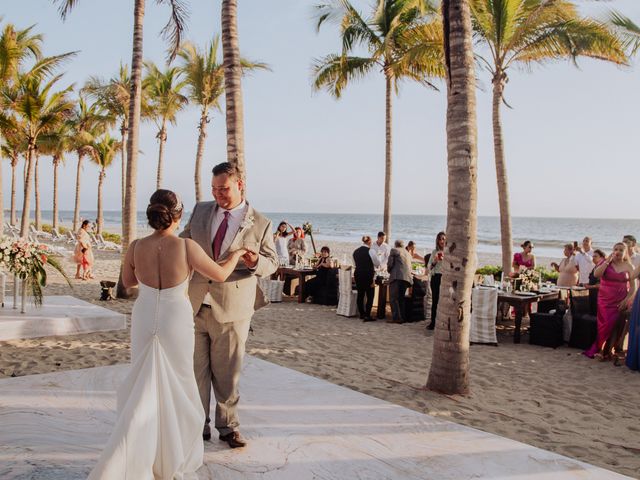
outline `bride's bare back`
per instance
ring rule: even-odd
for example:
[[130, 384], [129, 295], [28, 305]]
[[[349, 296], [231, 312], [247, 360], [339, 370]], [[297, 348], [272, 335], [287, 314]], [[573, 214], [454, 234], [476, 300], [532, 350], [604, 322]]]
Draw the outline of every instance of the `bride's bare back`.
[[165, 289], [172, 288], [184, 282], [194, 270], [215, 281], [222, 282], [230, 275], [244, 251], [240, 250], [233, 253], [227, 262], [223, 265], [219, 265], [212, 260], [196, 242], [190, 239], [179, 238], [170, 233], [157, 232], [133, 242], [129, 248], [126, 256], [123, 272], [123, 283], [126, 288], [131, 288], [139, 282], [154, 289]]

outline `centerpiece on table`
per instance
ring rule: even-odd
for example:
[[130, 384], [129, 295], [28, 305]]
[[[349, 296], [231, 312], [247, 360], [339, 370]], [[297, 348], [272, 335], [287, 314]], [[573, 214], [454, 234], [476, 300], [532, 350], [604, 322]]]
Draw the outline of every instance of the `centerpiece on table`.
[[[18, 278], [22, 284], [22, 300], [21, 313], [25, 313], [26, 293], [29, 289], [36, 308], [41, 307], [43, 298], [43, 289], [46, 285], [47, 279], [47, 272], [45, 267], [49, 266], [60, 273], [70, 286], [69, 280], [61, 265], [55, 257], [53, 251], [45, 245], [20, 239], [14, 241], [4, 237], [0, 241], [0, 265], [14, 275], [14, 285], [17, 285]], [[17, 287], [14, 286], [14, 308], [18, 307], [16, 303]]]
[[521, 291], [528, 292], [537, 290], [540, 288], [541, 278], [541, 274], [533, 269], [528, 269], [521, 272], [517, 278], [518, 282], [518, 290]]
[[314, 255], [316, 255], [317, 251], [313, 236], [313, 228], [311, 223], [309, 222], [305, 222], [302, 227], [303, 229], [304, 234], [309, 236], [311, 240], [312, 246], [314, 251]]

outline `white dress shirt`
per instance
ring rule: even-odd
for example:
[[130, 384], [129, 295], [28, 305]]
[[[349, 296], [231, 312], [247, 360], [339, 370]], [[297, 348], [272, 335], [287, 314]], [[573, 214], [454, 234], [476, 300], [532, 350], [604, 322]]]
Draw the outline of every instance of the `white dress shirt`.
[[[213, 240], [218, 229], [224, 218], [224, 212], [229, 212], [227, 228], [224, 239], [221, 246], [220, 255], [227, 251], [234, 239], [247, 212], [247, 206], [246, 201], [243, 200], [238, 206], [230, 210], [226, 210], [220, 207], [217, 208], [214, 214], [210, 236], [210, 243], [213, 243]], [[210, 305], [212, 304], [212, 299], [209, 293], [207, 293], [203, 302], [203, 304]]]
[[576, 263], [579, 269], [579, 278], [578, 282], [581, 284], [589, 284], [589, 276], [594, 267], [593, 260], [593, 249], [585, 252], [578, 252], [575, 257]]
[[630, 260], [634, 268], [638, 268], [639, 265], [640, 267], [640, 256], [638, 253], [634, 253], [630, 258]]
[[376, 269], [380, 267], [381, 263], [379, 258], [377, 254], [373, 249], [373, 248], [365, 244], [362, 245], [369, 248], [369, 254]]
[[377, 242], [373, 242], [371, 249], [378, 257], [378, 264], [386, 266], [389, 256], [390, 252], [390, 248], [387, 243], [383, 243], [379, 246]]

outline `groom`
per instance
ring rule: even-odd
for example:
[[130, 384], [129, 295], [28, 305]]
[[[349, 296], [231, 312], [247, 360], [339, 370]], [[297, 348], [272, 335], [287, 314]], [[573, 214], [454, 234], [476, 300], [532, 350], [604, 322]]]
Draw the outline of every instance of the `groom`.
[[244, 255], [233, 273], [222, 283], [214, 282], [195, 272], [189, 287], [189, 296], [195, 316], [195, 336], [194, 371], [206, 417], [202, 438], [211, 439], [210, 418], [211, 389], [213, 385], [216, 402], [215, 415], [215, 427], [219, 433], [219, 439], [226, 442], [233, 448], [246, 446], [246, 441], [240, 433], [237, 406], [239, 400], [238, 385], [250, 322], [255, 310], [265, 305], [265, 300], [257, 285], [257, 276], [264, 277], [270, 275], [277, 270], [278, 262], [273, 239], [271, 222], [252, 208], [244, 198], [244, 184], [235, 166], [227, 162], [216, 165], [213, 169], [212, 192], [215, 201], [197, 203], [187, 224], [180, 237], [193, 239], [217, 262], [223, 263], [231, 252], [244, 246], [251, 251]]

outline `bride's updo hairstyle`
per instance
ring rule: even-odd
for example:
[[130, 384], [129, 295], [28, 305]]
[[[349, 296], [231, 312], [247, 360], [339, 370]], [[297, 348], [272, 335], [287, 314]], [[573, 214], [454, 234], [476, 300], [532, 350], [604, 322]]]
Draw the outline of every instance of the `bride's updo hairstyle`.
[[149, 226], [156, 230], [165, 230], [171, 226], [173, 222], [181, 218], [183, 211], [183, 207], [182, 203], [174, 192], [164, 189], [158, 189], [150, 198], [146, 213]]

